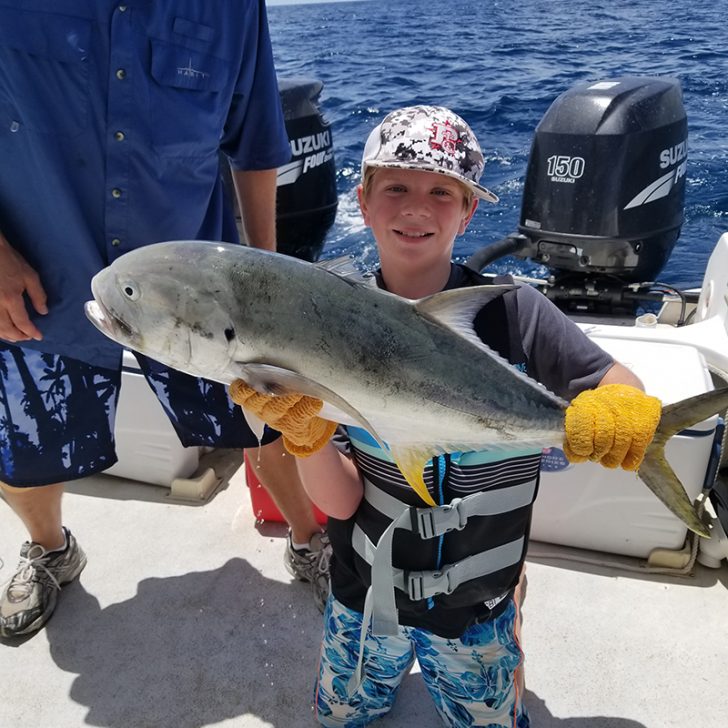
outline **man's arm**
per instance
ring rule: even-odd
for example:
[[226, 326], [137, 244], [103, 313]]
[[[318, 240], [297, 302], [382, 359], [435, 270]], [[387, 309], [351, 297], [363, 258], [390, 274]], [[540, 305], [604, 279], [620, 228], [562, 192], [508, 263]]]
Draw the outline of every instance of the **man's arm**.
[[231, 170], [247, 243], [253, 247], [274, 251], [276, 250], [276, 193], [277, 168], [265, 170]]
[[14, 343], [30, 339], [41, 340], [43, 336], [30, 320], [23, 295], [27, 295], [35, 310], [41, 314], [47, 313], [47, 297], [36, 272], [10, 244], [0, 232], [0, 338]]

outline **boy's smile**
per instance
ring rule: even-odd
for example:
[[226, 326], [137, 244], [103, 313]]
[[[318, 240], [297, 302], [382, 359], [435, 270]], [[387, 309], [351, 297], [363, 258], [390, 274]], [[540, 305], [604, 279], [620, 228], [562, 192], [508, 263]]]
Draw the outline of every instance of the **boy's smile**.
[[451, 253], [455, 238], [464, 232], [477, 205], [476, 199], [467, 207], [464, 186], [456, 180], [440, 173], [408, 169], [382, 168], [376, 170], [366, 195], [359, 189], [359, 200], [365, 224], [371, 227], [379, 249], [383, 269], [392, 264], [413, 266], [413, 274], [422, 268], [444, 266], [449, 271]]

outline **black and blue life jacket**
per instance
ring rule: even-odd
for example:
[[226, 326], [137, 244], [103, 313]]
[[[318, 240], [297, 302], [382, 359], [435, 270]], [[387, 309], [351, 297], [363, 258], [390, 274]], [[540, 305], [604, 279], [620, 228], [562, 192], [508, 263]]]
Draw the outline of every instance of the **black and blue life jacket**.
[[[352, 453], [365, 483], [364, 498], [355, 515], [346, 521], [329, 520], [329, 531], [336, 554], [332, 566], [332, 590], [337, 599], [350, 608], [372, 615], [373, 632], [391, 633], [398, 624], [423, 627], [448, 638], [459, 636], [471, 623], [495, 617], [507, 605], [507, 598], [517, 584], [526, 552], [533, 500], [537, 491], [542, 449], [515, 445], [512, 449], [448, 454], [434, 458], [425, 469], [424, 480], [438, 507], [424, 507], [387, 453], [381, 449], [367, 432], [358, 428], [347, 428]], [[520, 342], [516, 291], [511, 291], [487, 304], [477, 315], [474, 328], [484, 342], [519, 369], [527, 370], [527, 361]], [[488, 280], [462, 266], [454, 266], [449, 288], [488, 284]], [[495, 284], [513, 281], [509, 276], [494, 280]]]

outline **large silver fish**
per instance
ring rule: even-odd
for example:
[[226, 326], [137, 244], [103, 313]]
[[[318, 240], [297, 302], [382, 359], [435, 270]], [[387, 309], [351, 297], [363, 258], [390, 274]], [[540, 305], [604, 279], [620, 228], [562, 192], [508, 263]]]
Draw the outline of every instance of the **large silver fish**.
[[[108, 337], [176, 369], [227, 384], [240, 377], [259, 391], [279, 394], [293, 390], [324, 400], [323, 417], [364, 427], [389, 450], [408, 482], [428, 504], [434, 505], [421, 476], [426, 462], [437, 454], [527, 443], [544, 446], [559, 444], [563, 437], [565, 402], [517, 370], [481, 342], [471, 324], [480, 307], [512, 286], [487, 286], [450, 290], [414, 302], [383, 291], [353, 275], [337, 273], [335, 264], [316, 265], [238, 245], [183, 241], [152, 245], [124, 255], [92, 279], [94, 300], [86, 304], [87, 317]], [[728, 408], [727, 389], [702, 395], [665, 407], [658, 432], [638, 474], [659, 499], [693, 531], [707, 536], [706, 529], [664, 456], [665, 441], [678, 431]]]

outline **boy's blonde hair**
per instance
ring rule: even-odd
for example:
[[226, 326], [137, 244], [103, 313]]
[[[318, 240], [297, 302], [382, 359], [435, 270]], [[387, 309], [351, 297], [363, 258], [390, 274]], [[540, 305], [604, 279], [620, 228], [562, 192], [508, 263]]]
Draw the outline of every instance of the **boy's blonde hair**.
[[[366, 168], [362, 182], [362, 194], [365, 200], [371, 190], [374, 176], [380, 168], [371, 166]], [[464, 199], [464, 208], [468, 210], [471, 206], [474, 198], [474, 192], [466, 185], [458, 180], [454, 180], [463, 193]]]

